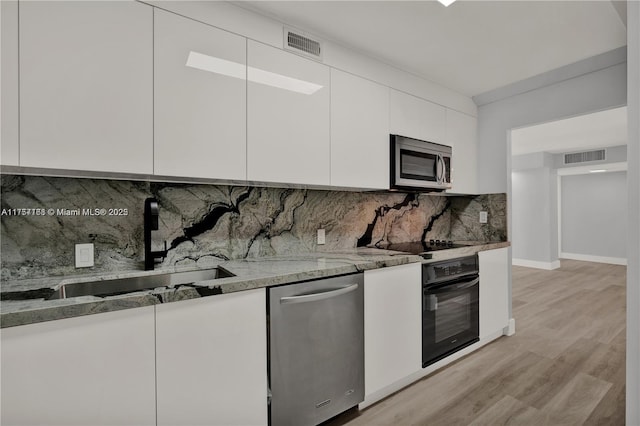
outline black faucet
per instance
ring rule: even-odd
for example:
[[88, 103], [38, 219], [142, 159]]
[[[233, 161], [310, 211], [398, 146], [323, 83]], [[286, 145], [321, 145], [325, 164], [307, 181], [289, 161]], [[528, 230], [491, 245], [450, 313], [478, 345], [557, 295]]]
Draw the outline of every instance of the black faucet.
[[158, 258], [164, 259], [167, 254], [167, 245], [165, 240], [164, 245], [164, 250], [158, 251], [151, 251], [151, 230], [159, 230], [159, 208], [157, 200], [154, 198], [145, 198], [144, 217], [144, 243], [145, 257], [144, 261], [145, 265], [145, 270], [153, 270], [154, 268], [155, 259]]

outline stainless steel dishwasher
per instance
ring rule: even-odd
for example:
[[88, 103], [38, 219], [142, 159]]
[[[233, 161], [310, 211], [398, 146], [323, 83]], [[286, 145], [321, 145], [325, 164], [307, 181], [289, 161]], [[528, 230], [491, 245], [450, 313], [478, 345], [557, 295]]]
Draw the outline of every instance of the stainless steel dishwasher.
[[269, 288], [269, 372], [271, 393], [270, 418], [272, 426], [293, 425], [316, 425], [362, 402], [364, 398], [364, 324], [363, 273], [343, 276]]

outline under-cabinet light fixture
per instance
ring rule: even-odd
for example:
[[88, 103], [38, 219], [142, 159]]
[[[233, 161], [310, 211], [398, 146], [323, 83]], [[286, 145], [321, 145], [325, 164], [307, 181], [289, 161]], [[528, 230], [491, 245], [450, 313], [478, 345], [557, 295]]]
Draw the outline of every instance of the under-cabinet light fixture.
[[188, 57], [185, 65], [189, 67], [244, 80], [247, 79], [252, 82], [278, 88], [303, 94], [310, 95], [324, 87], [321, 85], [253, 67], [247, 67], [243, 64], [191, 51]]
[[590, 173], [602, 173], [608, 171], [605, 169], [596, 169], [592, 170], [589, 170]]
[[438, 0], [438, 2], [439, 2], [446, 7], [447, 7], [456, 1], [457, 0]]

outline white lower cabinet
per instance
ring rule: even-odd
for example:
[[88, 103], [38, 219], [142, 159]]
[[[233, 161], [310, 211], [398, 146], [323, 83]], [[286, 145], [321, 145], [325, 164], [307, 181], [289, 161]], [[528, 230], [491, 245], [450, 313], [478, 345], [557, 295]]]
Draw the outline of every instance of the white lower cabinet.
[[266, 425], [268, 421], [267, 404], [266, 298], [264, 288], [230, 294], [159, 305], [156, 312], [157, 378], [157, 425], [243, 425]]
[[421, 263], [365, 271], [364, 298], [365, 320], [365, 403], [369, 398], [378, 399], [381, 394], [394, 392], [393, 385], [422, 369], [421, 270]]
[[33, 324], [2, 329], [0, 333], [2, 345], [1, 383], [1, 425], [137, 425], [155, 425], [154, 306], [146, 307]]
[[480, 287], [479, 292], [479, 310], [480, 314], [479, 323], [479, 327], [480, 339], [502, 331], [508, 325], [509, 319], [509, 259], [508, 252], [509, 248], [505, 248], [498, 249], [479, 252]]

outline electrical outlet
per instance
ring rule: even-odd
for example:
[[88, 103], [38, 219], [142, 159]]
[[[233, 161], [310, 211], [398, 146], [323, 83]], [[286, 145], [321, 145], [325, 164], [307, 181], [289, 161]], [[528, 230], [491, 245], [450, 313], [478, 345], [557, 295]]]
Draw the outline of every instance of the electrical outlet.
[[317, 232], [317, 244], [320, 245], [324, 245], [325, 243], [325, 229], [318, 229]]
[[479, 222], [482, 223], [487, 223], [488, 221], [488, 213], [485, 211], [480, 211], [479, 216]]
[[86, 244], [75, 244], [75, 268], [90, 267], [94, 266], [94, 243], [88, 243]]

